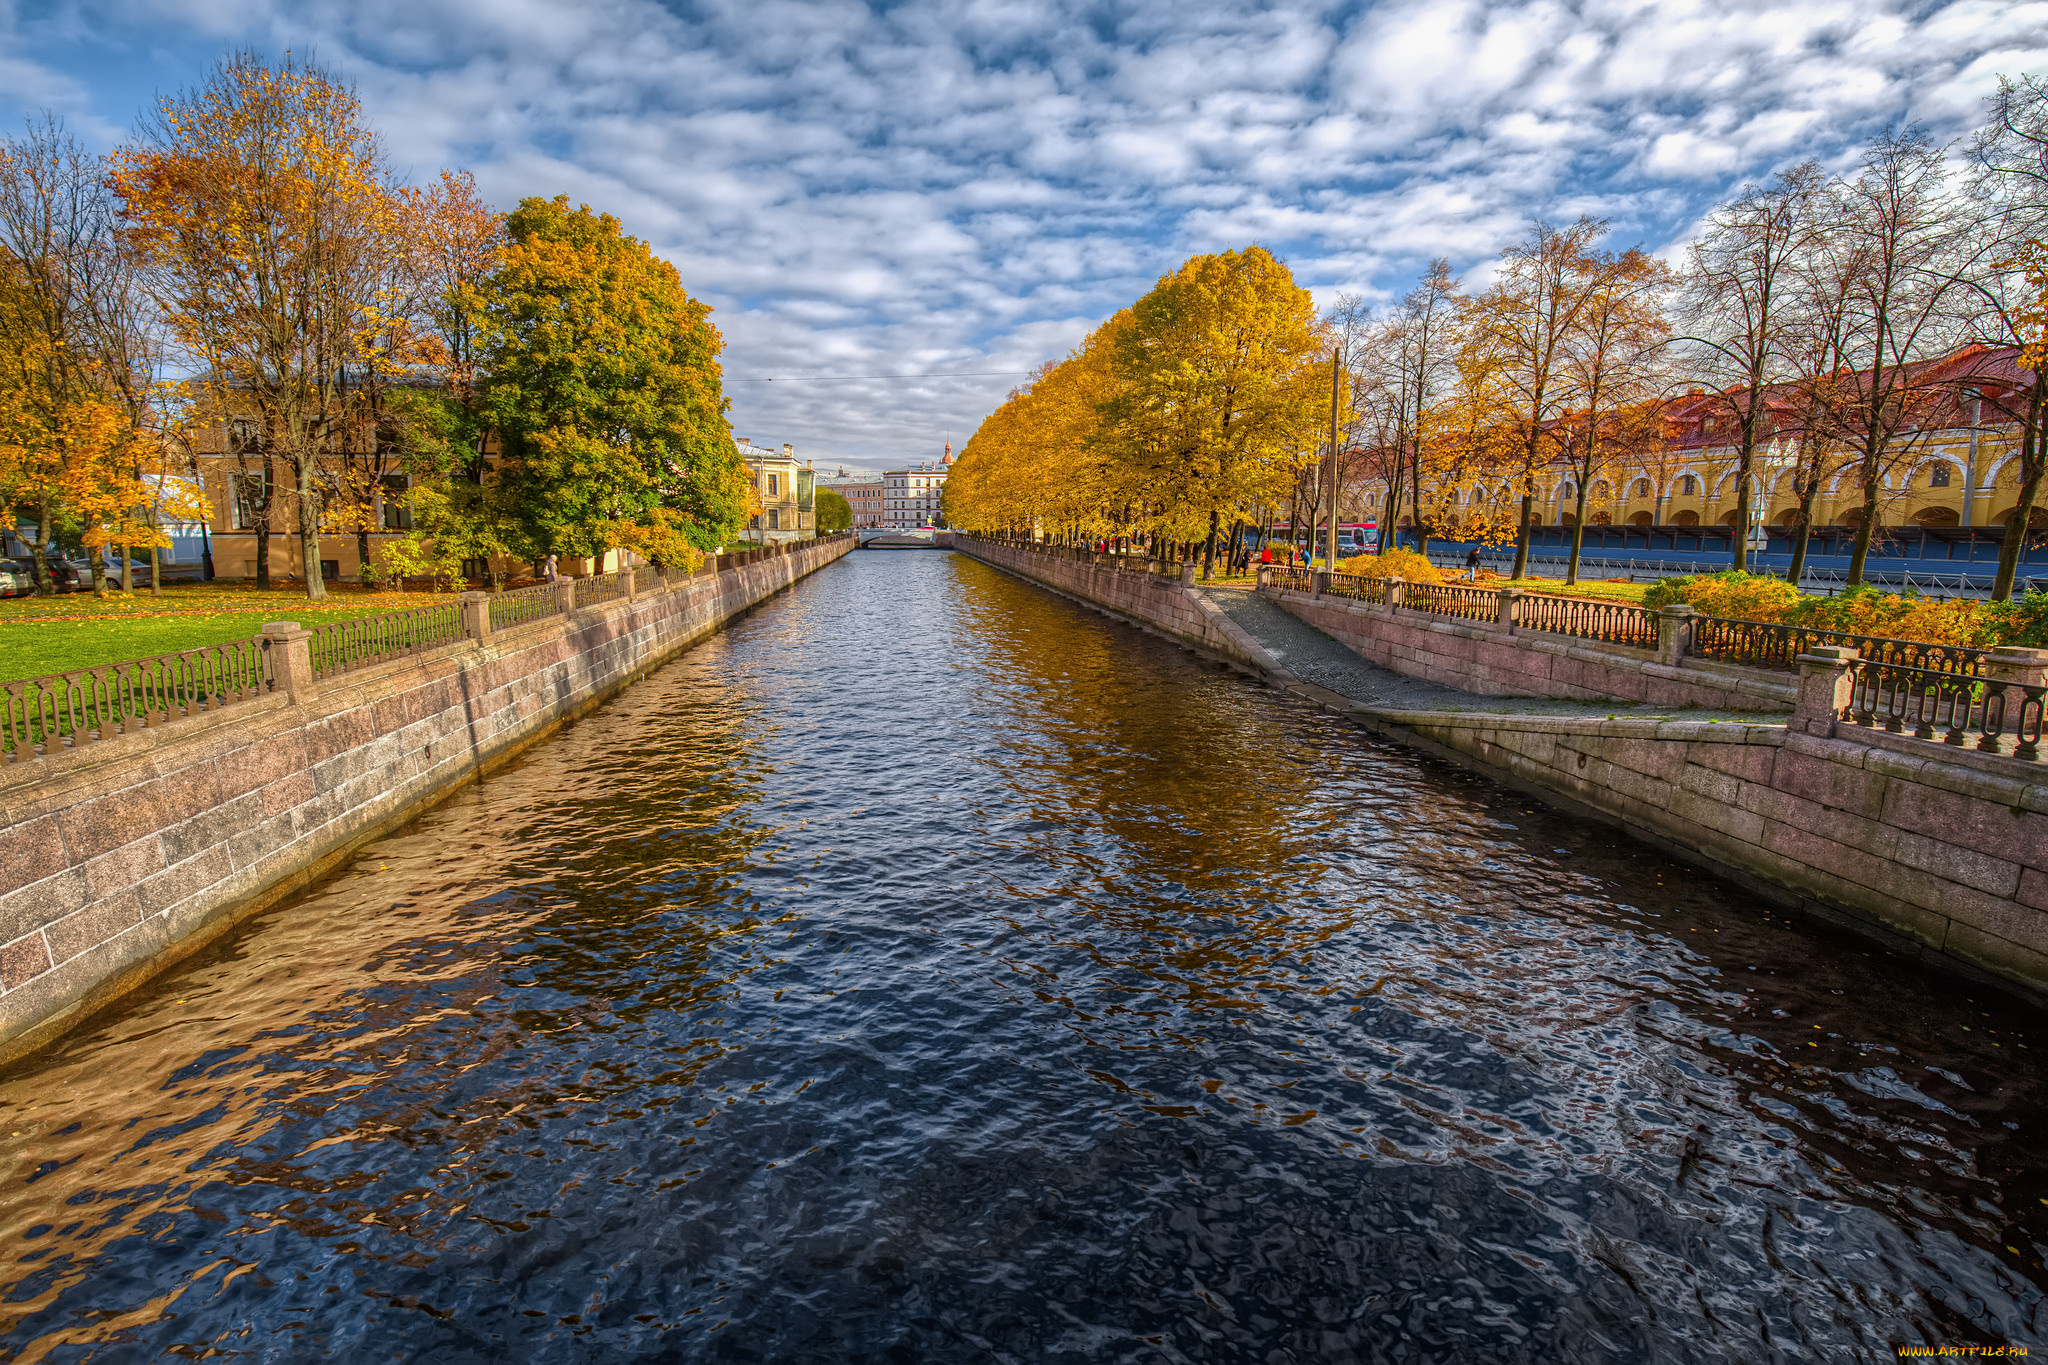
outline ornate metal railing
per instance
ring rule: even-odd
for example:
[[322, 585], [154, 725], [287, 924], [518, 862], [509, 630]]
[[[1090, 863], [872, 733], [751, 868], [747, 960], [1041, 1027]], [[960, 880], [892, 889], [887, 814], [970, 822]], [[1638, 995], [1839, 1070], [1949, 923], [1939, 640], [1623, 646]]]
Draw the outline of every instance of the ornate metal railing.
[[258, 637], [95, 668], [0, 684], [0, 762], [15, 763], [63, 747], [76, 747], [261, 696], [270, 690], [269, 641]]
[[465, 638], [460, 602], [448, 602], [375, 616], [355, 618], [314, 627], [307, 645], [315, 679], [336, 675], [455, 642]]
[[489, 604], [489, 623], [493, 632], [558, 614], [557, 598], [553, 584], [544, 584], [493, 594]]
[[1386, 580], [1379, 578], [1370, 578], [1340, 573], [1330, 573], [1325, 588], [1326, 594], [1368, 603], [1380, 604], [1386, 601]]
[[1840, 718], [1846, 722], [1995, 754], [2007, 754], [2028, 761], [2040, 761], [2044, 705], [2048, 700], [2048, 687], [1997, 682], [1954, 672], [1903, 666], [1874, 661], [1858, 661], [1854, 666], [1852, 697]]
[[1796, 671], [1798, 656], [1818, 646], [1843, 646], [1857, 649], [1865, 661], [1972, 677], [1981, 676], [1987, 652], [1979, 649], [1845, 633], [1757, 621], [1702, 616], [1695, 618], [1690, 655], [1761, 668]]
[[1497, 590], [1461, 587], [1450, 585], [1409, 583], [1404, 586], [1401, 604], [1406, 609], [1443, 616], [1478, 621], [1492, 622], [1498, 617], [1499, 595]]
[[625, 595], [624, 576], [619, 573], [593, 575], [576, 581], [576, 604], [580, 607], [596, 605], [615, 600]]
[[1311, 591], [1311, 581], [1309, 571], [1298, 566], [1274, 565], [1270, 567], [1268, 581], [1274, 587], [1283, 590], [1306, 592]]
[[1516, 625], [1536, 630], [1641, 648], [1656, 648], [1659, 639], [1658, 616], [1654, 611], [1634, 605], [1599, 600], [1532, 593], [1520, 599], [1516, 612]]

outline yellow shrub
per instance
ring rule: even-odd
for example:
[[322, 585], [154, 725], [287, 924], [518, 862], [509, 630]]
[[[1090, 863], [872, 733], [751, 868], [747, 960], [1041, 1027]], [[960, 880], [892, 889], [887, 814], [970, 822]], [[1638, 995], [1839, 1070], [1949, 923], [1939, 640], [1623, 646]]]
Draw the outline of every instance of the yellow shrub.
[[1365, 578], [1400, 578], [1410, 582], [1440, 583], [1444, 580], [1439, 570], [1422, 555], [1412, 550], [1397, 548], [1380, 555], [1363, 555], [1340, 561], [1339, 572]]

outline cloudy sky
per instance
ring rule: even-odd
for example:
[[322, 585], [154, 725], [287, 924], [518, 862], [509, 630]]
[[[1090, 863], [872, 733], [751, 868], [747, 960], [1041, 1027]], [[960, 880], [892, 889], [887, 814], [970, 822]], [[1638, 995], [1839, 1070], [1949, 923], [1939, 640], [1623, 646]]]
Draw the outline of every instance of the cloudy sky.
[[[499, 205], [562, 192], [612, 212], [674, 262], [723, 330], [734, 430], [758, 441], [791, 442], [824, 466], [878, 467], [961, 441], [1016, 380], [1013, 373], [1055, 356], [1190, 253], [1264, 242], [1325, 300], [1342, 290], [1398, 295], [1430, 254], [1476, 271], [1533, 216], [1607, 216], [1622, 240], [1663, 247], [1729, 188], [1810, 155], [1843, 165], [1888, 120], [1919, 119], [1945, 138], [1968, 130], [1998, 73], [2048, 72], [2048, 3], [1688, 0], [1399, 0], [1325, 5], [1208, 0], [972, 0], [878, 3], [693, 0], [104, 0], [0, 0], [0, 119], [49, 107], [103, 146], [119, 141], [147, 102], [194, 80], [229, 46], [307, 53], [355, 81], [399, 171], [424, 179], [443, 166], [467, 166]], [[816, 375], [948, 377], [816, 382]]]

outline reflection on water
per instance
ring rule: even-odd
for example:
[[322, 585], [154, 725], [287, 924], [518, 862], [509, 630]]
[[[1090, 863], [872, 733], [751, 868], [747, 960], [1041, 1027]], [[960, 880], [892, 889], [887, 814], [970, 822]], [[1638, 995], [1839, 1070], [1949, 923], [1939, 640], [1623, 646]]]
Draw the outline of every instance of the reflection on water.
[[255, 1360], [1843, 1360], [1891, 1358], [1895, 1344], [2035, 1341], [2048, 1206], [2037, 1017], [2007, 1001], [1780, 917], [1666, 859], [1368, 736], [960, 556], [857, 554], [794, 590], [43, 1057], [0, 1081], [6, 1358], [128, 1361], [219, 1353]]

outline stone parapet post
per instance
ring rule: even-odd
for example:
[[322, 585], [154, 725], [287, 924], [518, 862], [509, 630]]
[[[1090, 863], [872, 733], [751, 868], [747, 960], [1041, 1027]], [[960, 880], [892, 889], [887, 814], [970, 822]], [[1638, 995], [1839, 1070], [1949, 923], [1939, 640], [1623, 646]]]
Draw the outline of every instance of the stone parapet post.
[[1396, 576], [1385, 579], [1385, 604], [1390, 611], [1402, 606], [1406, 584], [1404, 579]]
[[1325, 595], [1329, 583], [1330, 573], [1326, 570], [1313, 570], [1310, 575], [1310, 595], [1314, 598], [1319, 598]]
[[628, 567], [621, 570], [623, 596], [630, 601], [637, 595], [639, 579], [639, 570], [634, 567]]
[[575, 580], [570, 578], [558, 578], [553, 585], [553, 593], [557, 613], [567, 615], [575, 610], [576, 589]]
[[1527, 595], [1526, 590], [1512, 587], [1499, 589], [1495, 626], [1495, 633], [1509, 635], [1515, 634], [1518, 621], [1519, 602]]
[[260, 631], [268, 643], [270, 662], [269, 671], [273, 690], [285, 692], [293, 704], [300, 704], [318, 695], [308, 646], [313, 633], [294, 621], [264, 623]]
[[1831, 646], [1815, 648], [1798, 656], [1799, 676], [1798, 693], [1793, 716], [1788, 726], [1791, 731], [1832, 738], [1841, 713], [1853, 700], [1854, 666], [1861, 656], [1854, 648]]
[[1190, 562], [1182, 565], [1179, 577], [1179, 582], [1183, 587], [1192, 586], [1196, 581], [1197, 567], [1194, 563]]
[[1271, 580], [1272, 566], [1266, 564], [1262, 564], [1257, 567], [1256, 586], [1257, 590], [1264, 591], [1270, 587]]
[[490, 593], [483, 591], [465, 591], [460, 596], [463, 630], [467, 637], [480, 643], [487, 642], [490, 636]]
[[2026, 697], [2023, 687], [2048, 687], [2048, 650], [2018, 646], [1996, 646], [1990, 650], [1983, 669], [1986, 681], [2005, 684], [2003, 723], [2008, 729], [2014, 726], [2023, 713]]
[[1690, 654], [1693, 642], [1694, 618], [1699, 614], [1692, 605], [1680, 603], [1662, 608], [1659, 613], [1658, 628], [1657, 662], [1675, 668]]

